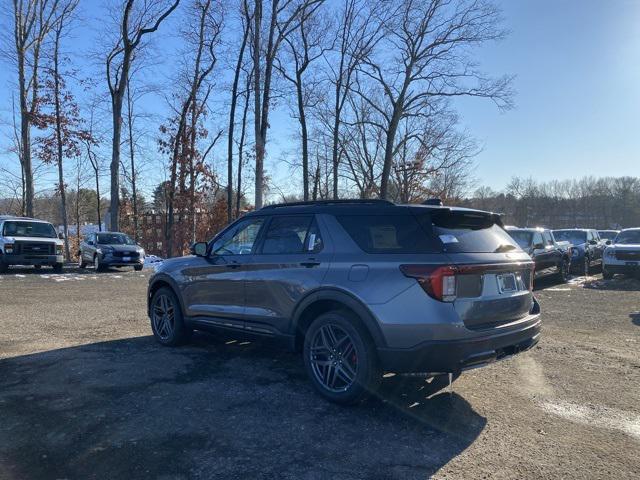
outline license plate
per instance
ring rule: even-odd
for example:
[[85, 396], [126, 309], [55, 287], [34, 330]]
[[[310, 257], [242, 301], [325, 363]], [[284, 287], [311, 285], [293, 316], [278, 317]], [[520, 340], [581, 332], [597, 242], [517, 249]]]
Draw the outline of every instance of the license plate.
[[515, 274], [503, 274], [497, 276], [498, 284], [499, 289], [500, 293], [504, 293], [517, 291], [517, 283], [516, 279]]
[[626, 264], [624, 265], [629, 266], [638, 266], [639, 263], [634, 261], [628, 261], [624, 263]]
[[126, 261], [131, 261], [131, 257], [123, 257], [123, 261], [128, 262]]

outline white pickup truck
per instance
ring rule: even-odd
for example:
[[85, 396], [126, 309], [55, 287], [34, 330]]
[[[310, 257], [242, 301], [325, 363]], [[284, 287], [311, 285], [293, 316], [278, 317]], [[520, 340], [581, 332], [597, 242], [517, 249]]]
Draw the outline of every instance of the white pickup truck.
[[63, 243], [56, 233], [55, 229], [51, 223], [26, 217], [0, 216], [0, 273], [7, 272], [10, 265], [32, 265], [36, 268], [46, 265], [53, 267], [54, 271], [58, 273], [63, 270]]

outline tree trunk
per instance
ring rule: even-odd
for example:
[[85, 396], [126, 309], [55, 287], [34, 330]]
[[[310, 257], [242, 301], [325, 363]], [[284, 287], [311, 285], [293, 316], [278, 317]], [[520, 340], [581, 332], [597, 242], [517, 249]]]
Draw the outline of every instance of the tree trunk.
[[298, 108], [299, 120], [301, 129], [302, 153], [303, 185], [303, 197], [304, 201], [309, 201], [309, 174], [308, 151], [308, 134], [305, 110], [302, 87], [302, 71], [296, 71], [296, 88]]
[[129, 143], [131, 172], [132, 199], [133, 205], [133, 227], [134, 239], [137, 243], [139, 235], [138, 234], [138, 217], [137, 204], [138, 206], [136, 179], [133, 134], [133, 122], [132, 103], [130, 91], [130, 78], [127, 81], [127, 106], [128, 128]]
[[248, 23], [244, 29], [242, 42], [235, 69], [232, 89], [230, 110], [229, 119], [228, 148], [228, 154], [227, 175], [228, 179], [227, 190], [227, 221], [231, 222], [233, 218], [233, 144], [235, 121], [235, 112], [237, 103], [238, 91], [238, 87], [244, 54], [247, 42], [249, 27]]
[[115, 95], [112, 99], [112, 125], [113, 129], [112, 142], [112, 155], [110, 169], [111, 178], [110, 213], [110, 225], [109, 229], [112, 231], [119, 231], [119, 178], [120, 156], [121, 126], [122, 97], [115, 91]]
[[[63, 222], [63, 227], [65, 254], [66, 261], [70, 261], [70, 250], [68, 236], [68, 226], [66, 202], [66, 191], [64, 182], [63, 165], [63, 147], [61, 114], [60, 93], [59, 56], [60, 26], [56, 31], [54, 47], [54, 92], [55, 114], [56, 144], [57, 142], [57, 159], [59, 186], [59, 190], [61, 198], [61, 215]], [[76, 233], [79, 235], [79, 231]]]
[[380, 198], [384, 199], [388, 199], [388, 186], [394, 152], [395, 138], [400, 120], [400, 113], [402, 109], [400, 106], [400, 101], [393, 105], [393, 114], [386, 133], [385, 151], [383, 168], [382, 172], [380, 192]]
[[247, 78], [246, 98], [243, 110], [242, 122], [240, 139], [238, 149], [238, 173], [236, 197], [235, 216], [237, 219], [240, 215], [240, 209], [242, 185], [242, 178], [243, 158], [246, 133], [246, 128], [250, 97], [250, 83], [251, 79]]
[[254, 120], [255, 150], [256, 157], [255, 162], [255, 209], [261, 209], [263, 202], [263, 194], [264, 174], [263, 167], [265, 143], [262, 134], [262, 123], [263, 121], [261, 113], [261, 89], [260, 91], [261, 71], [260, 59], [261, 45], [260, 39], [261, 31], [262, 9], [262, 0], [255, 0], [253, 40], [254, 86], [254, 107], [255, 105]]

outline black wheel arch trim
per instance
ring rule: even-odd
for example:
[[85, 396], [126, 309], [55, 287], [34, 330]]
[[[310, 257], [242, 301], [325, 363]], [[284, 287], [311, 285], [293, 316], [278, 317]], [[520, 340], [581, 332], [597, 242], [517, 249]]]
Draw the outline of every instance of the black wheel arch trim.
[[185, 322], [189, 322], [185, 314], [186, 310], [183, 301], [178, 285], [173, 278], [168, 275], [160, 273], [154, 276], [149, 283], [147, 290], [147, 313], [150, 317], [151, 297], [151, 292], [155, 285], [161, 282], [169, 285], [169, 286], [173, 291], [180, 305], [182, 316]]
[[362, 301], [349, 292], [333, 287], [322, 287], [310, 292], [297, 303], [292, 316], [291, 333], [294, 337], [297, 332], [299, 321], [304, 311], [311, 305], [317, 301], [325, 300], [329, 300], [344, 304], [348, 308], [354, 312], [362, 321], [375, 342], [376, 347], [386, 347], [386, 342], [380, 326], [374, 316]]

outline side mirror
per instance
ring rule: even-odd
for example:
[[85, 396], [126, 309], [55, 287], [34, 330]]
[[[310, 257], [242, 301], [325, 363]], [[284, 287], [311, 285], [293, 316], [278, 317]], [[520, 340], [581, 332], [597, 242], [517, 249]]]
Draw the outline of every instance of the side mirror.
[[545, 248], [544, 244], [540, 243], [537, 243], [533, 245], [534, 250], [544, 249]]
[[197, 242], [193, 244], [192, 243], [190, 250], [192, 255], [203, 257], [207, 255], [208, 246], [207, 242]]
[[597, 241], [595, 240], [589, 240], [588, 244], [589, 243], [591, 245], [597, 245]]
[[89, 245], [93, 246], [94, 244], [95, 243], [91, 240], [87, 240], [86, 242], [88, 246]]
[[59, 233], [58, 234], [58, 238], [61, 240], [65, 239], [64, 238], [64, 234], [61, 232]]
[[607, 245], [611, 245], [612, 243], [612, 241], [610, 240], [606, 240], [605, 244]]

